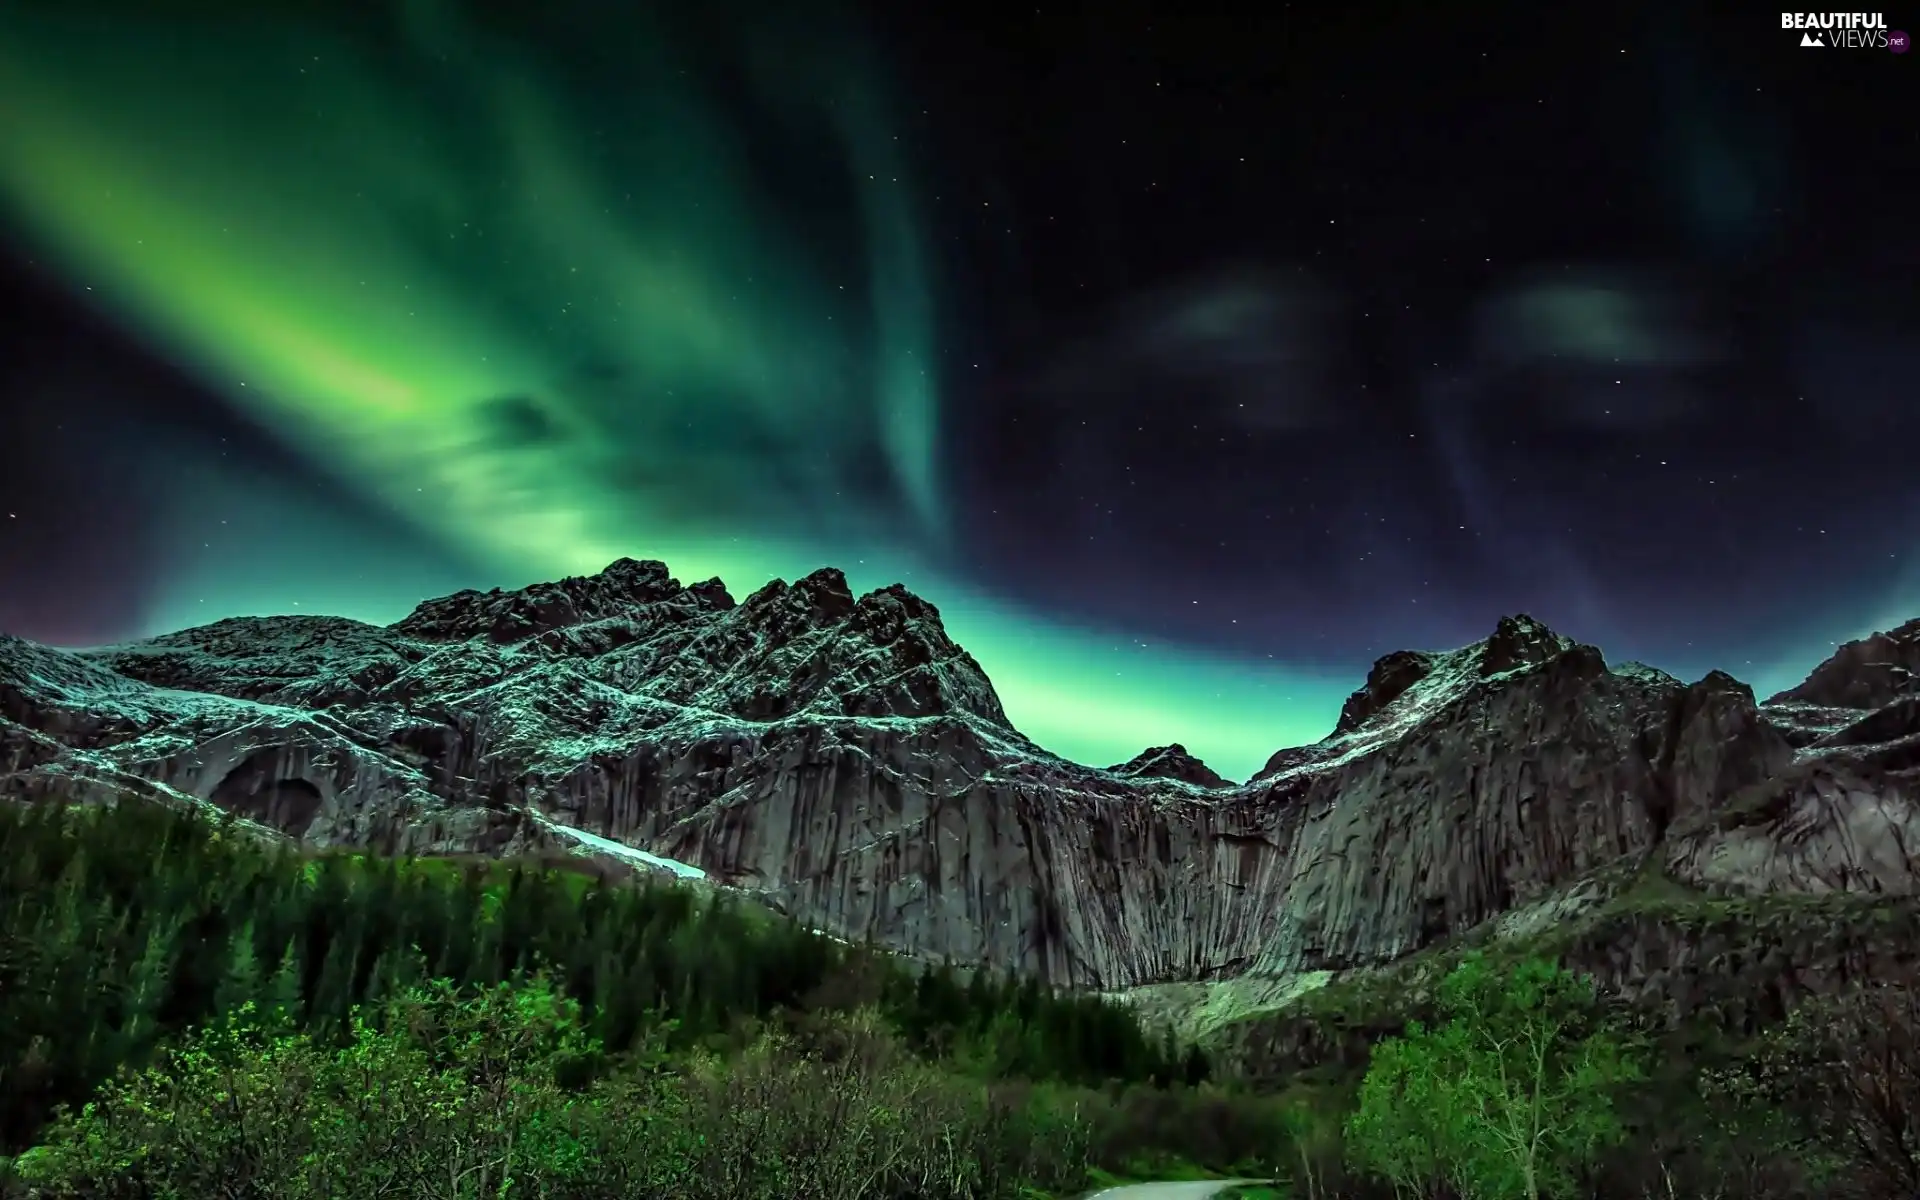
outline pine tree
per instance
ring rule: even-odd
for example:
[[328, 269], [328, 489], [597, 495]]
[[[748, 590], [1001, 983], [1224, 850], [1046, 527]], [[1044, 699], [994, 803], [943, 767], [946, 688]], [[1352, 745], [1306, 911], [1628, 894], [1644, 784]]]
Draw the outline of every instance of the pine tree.
[[352, 985], [357, 966], [354, 943], [346, 936], [335, 936], [328, 945], [309, 1008], [309, 1022], [330, 1031], [336, 1031], [342, 1028], [355, 999]]
[[1170, 1023], [1164, 1030], [1162, 1041], [1153, 1070], [1163, 1086], [1170, 1084], [1174, 1081], [1174, 1077], [1182, 1062], [1182, 1055], [1174, 1028]]
[[123, 994], [123, 1017], [120, 1029], [121, 1058], [132, 1058], [144, 1052], [158, 1032], [159, 1016], [165, 1002], [172, 974], [177, 933], [173, 927], [157, 924], [149, 930], [142, 953], [130, 972]]
[[238, 1011], [243, 1004], [259, 999], [264, 981], [262, 966], [254, 946], [254, 926], [251, 920], [244, 923], [230, 941], [226, 968], [216, 989], [213, 1001], [213, 1013], [223, 1016]]
[[966, 990], [966, 1006], [968, 1010], [970, 1023], [979, 1028], [984, 1028], [998, 1007], [995, 987], [989, 977], [986, 969], [982, 967], [974, 970], [969, 978]]
[[268, 980], [259, 1002], [262, 1017], [270, 1026], [283, 1029], [298, 1028], [305, 1024], [306, 1014], [302, 990], [303, 968], [296, 939], [289, 937], [273, 974]]
[[1188, 1086], [1196, 1087], [1208, 1079], [1211, 1072], [1210, 1064], [1204, 1051], [1197, 1042], [1188, 1046], [1183, 1066], [1183, 1080]]

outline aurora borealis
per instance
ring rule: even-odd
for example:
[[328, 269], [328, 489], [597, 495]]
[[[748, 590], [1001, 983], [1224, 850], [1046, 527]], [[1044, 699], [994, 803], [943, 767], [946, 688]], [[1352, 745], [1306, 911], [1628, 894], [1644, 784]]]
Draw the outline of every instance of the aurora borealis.
[[[463, 26], [452, 8], [409, 4], [398, 28], [362, 32], [400, 39], [416, 76], [382, 77], [368, 47], [302, 22], [268, 23], [212, 38], [220, 24], [120, 15], [113, 24], [15, 19], [6, 69], [8, 189], [30, 223], [121, 312], [262, 420], [329, 454], [411, 516], [524, 566], [529, 546], [552, 555], [534, 570], [587, 569], [639, 536], [697, 573], [754, 571], [809, 559], [775, 547], [810, 539], [893, 534], [859, 503], [860, 467], [876, 466], [920, 537], [938, 535], [929, 412], [927, 288], [894, 156], [856, 89], [832, 120], [850, 197], [863, 207], [861, 266], [832, 272], [795, 250], [729, 154], [729, 140], [663, 59], [644, 62], [657, 36], [623, 23], [624, 112], [573, 112], [536, 62]], [[592, 119], [646, 132], [614, 149], [581, 130]], [[762, 532], [735, 552], [724, 549], [748, 519]], [[767, 81], [801, 95], [806, 79]]]
[[[1340, 556], [1394, 560], [1392, 586], [1313, 565], [1289, 547], [1325, 516], [1247, 490], [1293, 459], [1234, 468], [1229, 492], [1180, 484], [1175, 541], [1219, 540], [1227, 566], [1162, 565], [1147, 535], [1061, 526], [1069, 511], [1116, 512], [1127, 430], [1099, 432], [1136, 408], [1230, 413], [1234, 442], [1353, 430], [1361, 378], [1300, 332], [1309, 312], [1359, 307], [1337, 273], [1317, 292], [1284, 267], [1187, 272], [1181, 287], [1105, 283], [1105, 305], [1016, 352], [995, 299], [967, 295], [992, 272], [955, 249], [1011, 204], [990, 187], [960, 197], [913, 65], [858, 23], [727, 5], [698, 16], [592, 2], [507, 8], [424, 1], [377, 6], [88, 3], [0, 9], [0, 199], [19, 247], [124, 333], [374, 517], [313, 511], [302, 493], [185, 447], [167, 501], [164, 559], [131, 635], [294, 604], [385, 622], [429, 592], [592, 572], [620, 555], [663, 558], [683, 580], [722, 575], [736, 593], [831, 562], [862, 589], [900, 580], [932, 599], [994, 679], [1016, 724], [1044, 745], [1082, 761], [1119, 762], [1146, 746], [1179, 740], [1228, 775], [1245, 776], [1277, 748], [1322, 736], [1371, 652], [1482, 633], [1495, 614], [1523, 607], [1681, 671], [1726, 664], [1763, 687], [1783, 685], [1834, 639], [1920, 612], [1920, 589], [1898, 547], [1853, 542], [1843, 557], [1882, 565], [1737, 637], [1693, 640], [1620, 618], [1624, 594], [1672, 589], [1662, 579], [1565, 585], [1552, 550], [1500, 489], [1512, 480], [1466, 434], [1517, 375], [1537, 380], [1560, 437], [1612, 423], [1657, 436], [1701, 407], [1691, 374], [1729, 352], [1663, 277], [1546, 267], [1504, 280], [1483, 304], [1472, 362], [1399, 381], [1418, 447], [1448, 493], [1447, 520], [1527, 568], [1528, 587], [1437, 587], [1424, 611], [1407, 594], [1443, 572], [1401, 545], [1367, 549], [1376, 522], [1437, 509], [1358, 468], [1316, 491]], [[1699, 172], [1736, 171], [1700, 107], [1686, 169], [1710, 202], [1729, 194]], [[1366, 590], [1392, 591], [1359, 634], [1316, 645], [1310, 613], [1345, 621]], [[1014, 225], [1043, 230], [1059, 207], [1079, 235], [1100, 225], [1071, 201], [1028, 197]], [[1025, 460], [1041, 410], [1054, 431], [1087, 427], [1070, 450]], [[1814, 323], [1801, 369], [1818, 374], [1830, 336]], [[257, 549], [200, 535], [247, 527]], [[1602, 380], [1637, 371], [1631, 401]], [[1028, 425], [994, 423], [1015, 405]]]
[[[261, 22], [212, 38], [213, 23], [116, 13], [112, 22], [9, 14], [5, 39], [0, 160], [8, 194], [34, 232], [115, 311], [257, 420], [510, 583], [593, 571], [628, 552], [663, 558], [685, 579], [720, 575], [741, 591], [833, 561], [861, 588], [904, 578], [945, 604], [954, 633], [985, 661], [1023, 729], [1064, 751], [1127, 758], [1200, 695], [1219, 707], [1208, 742], [1243, 762], [1299, 730], [1288, 710], [1252, 717], [1276, 684], [1256, 674], [1141, 653], [997, 604], [937, 575], [943, 513], [934, 464], [931, 300], [911, 195], [875, 89], [841, 43], [797, 61], [755, 46], [756, 83], [820, 107], [789, 115], [830, 146], [858, 227], [846, 262], [820, 262], [761, 200], [712, 104], [681, 82], [656, 30], [619, 18], [620, 76], [617, 111], [582, 112], [539, 60], [466, 24], [450, 6], [408, 5], [399, 29], [362, 30], [361, 42], [310, 21]], [[403, 39], [403, 78], [383, 73], [364, 41]], [[385, 593], [344, 614], [392, 620], [413, 600]], [[182, 606], [153, 613], [153, 630], [223, 614]], [[627, 128], [624, 146], [586, 130], [593, 121]]]

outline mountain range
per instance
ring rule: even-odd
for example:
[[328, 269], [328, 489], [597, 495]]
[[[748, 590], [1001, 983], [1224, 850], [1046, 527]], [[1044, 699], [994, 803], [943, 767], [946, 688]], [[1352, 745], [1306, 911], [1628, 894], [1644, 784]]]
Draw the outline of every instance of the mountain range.
[[[746, 891], [818, 930], [924, 957], [1027, 973], [1064, 987], [1174, 996], [1226, 982], [1253, 996], [1289, 981], [1379, 969], [1480, 932], [1571, 929], [1653, 878], [1666, 893], [1705, 904], [1801, 897], [1906, 909], [1920, 875], [1920, 619], [1841, 647], [1799, 686], [1765, 700], [1718, 670], [1694, 682], [1605, 656], [1522, 615], [1502, 619], [1485, 640], [1456, 650], [1396, 652], [1378, 660], [1323, 741], [1277, 752], [1250, 781], [1231, 783], [1175, 744], [1102, 769], [1054, 756], [1013, 728], [981, 666], [946, 634], [935, 606], [896, 585], [856, 597], [837, 569], [768, 584], [738, 603], [718, 579], [684, 586], [659, 562], [621, 559], [597, 575], [430, 600], [388, 627], [315, 616], [237, 618], [129, 644], [71, 651], [0, 635], [0, 796], [88, 801], [129, 795], [210, 804], [310, 844], [417, 854], [568, 854], [616, 871], [658, 870]], [[1764, 987], [1791, 987], [1797, 976], [1865, 971], [1854, 952], [1813, 945], [1773, 953]], [[1595, 951], [1626, 984], [1667, 970], [1642, 947], [1612, 943]]]

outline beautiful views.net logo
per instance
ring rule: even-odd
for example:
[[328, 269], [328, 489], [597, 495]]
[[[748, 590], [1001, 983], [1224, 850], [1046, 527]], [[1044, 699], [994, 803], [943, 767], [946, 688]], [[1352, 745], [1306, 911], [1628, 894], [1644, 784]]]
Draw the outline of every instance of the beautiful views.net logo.
[[1782, 13], [1782, 29], [1801, 31], [1799, 46], [1806, 48], [1883, 49], [1898, 54], [1906, 52], [1912, 45], [1907, 32], [1888, 29], [1883, 13]]

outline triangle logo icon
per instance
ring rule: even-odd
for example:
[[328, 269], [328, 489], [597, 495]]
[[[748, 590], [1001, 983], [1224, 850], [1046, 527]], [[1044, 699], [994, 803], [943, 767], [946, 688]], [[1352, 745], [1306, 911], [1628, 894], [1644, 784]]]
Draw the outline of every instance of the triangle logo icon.
[[1810, 33], [1803, 33], [1803, 37], [1800, 45], [1802, 47], [1815, 47], [1824, 48], [1824, 43], [1817, 37]]

